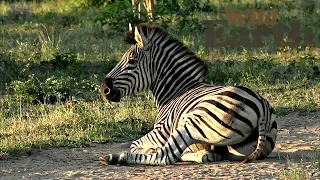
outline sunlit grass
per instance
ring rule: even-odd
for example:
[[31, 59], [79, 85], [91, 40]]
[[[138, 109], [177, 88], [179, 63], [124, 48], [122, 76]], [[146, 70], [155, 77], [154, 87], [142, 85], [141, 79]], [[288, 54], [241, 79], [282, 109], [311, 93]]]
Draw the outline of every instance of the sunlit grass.
[[48, 12], [65, 13], [67, 13], [73, 10], [71, 9], [77, 4], [73, 4], [73, 1], [69, 0], [57, 0], [53, 1], [48, 1], [44, 3], [31, 3], [30, 7], [31, 6], [34, 9], [33, 12], [36, 15], [42, 15]]
[[2, 16], [6, 14], [8, 9], [9, 9], [8, 3], [7, 5], [4, 1], [1, 1], [0, 4], [0, 15], [2, 15]]
[[110, 104], [101, 101], [85, 102], [80, 101], [63, 104], [49, 105], [33, 105], [7, 99], [7, 101], [0, 100], [1, 109], [0, 116], [0, 148], [1, 146], [0, 156], [15, 155], [35, 147], [38, 148], [52, 146], [77, 146], [85, 145], [91, 142], [110, 142], [120, 140], [132, 140], [147, 132], [151, 127], [156, 115], [156, 111], [152, 102], [146, 102], [128, 103]]
[[7, 15], [8, 10], [12, 9], [15, 5], [21, 5], [25, 7], [26, 8], [30, 9], [30, 13], [34, 14], [35, 15], [42, 15], [49, 12], [62, 13], [67, 13], [74, 9], [71, 8], [77, 7], [78, 4], [71, 0], [57, 0], [51, 1], [52, 0], [49, 1], [37, 3], [36, 1], [23, 2], [19, 2], [11, 3], [3, 1], [0, 2], [0, 11], [1, 15]]

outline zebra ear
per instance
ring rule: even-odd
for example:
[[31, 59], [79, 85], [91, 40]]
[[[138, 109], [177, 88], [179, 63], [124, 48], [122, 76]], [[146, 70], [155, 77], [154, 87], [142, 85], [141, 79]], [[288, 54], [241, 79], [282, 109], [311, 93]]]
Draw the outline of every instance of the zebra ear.
[[142, 34], [144, 33], [140, 34], [139, 32], [137, 28], [138, 27], [135, 27], [134, 32], [134, 38], [140, 48], [141, 48], [145, 47], [143, 46], [147, 44], [147, 38]]
[[131, 33], [132, 30], [132, 26], [130, 22], [129, 24], [129, 30]]

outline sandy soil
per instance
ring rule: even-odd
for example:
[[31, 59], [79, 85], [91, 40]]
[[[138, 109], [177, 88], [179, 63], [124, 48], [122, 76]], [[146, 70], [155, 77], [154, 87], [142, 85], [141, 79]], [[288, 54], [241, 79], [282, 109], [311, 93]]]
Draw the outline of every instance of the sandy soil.
[[315, 155], [314, 147], [320, 149], [320, 112], [315, 113], [301, 114], [295, 113], [279, 118], [278, 122], [279, 134], [276, 148], [272, 154], [266, 159], [243, 165], [240, 165], [236, 162], [230, 162], [226, 161], [206, 164], [182, 163], [165, 167], [151, 166], [105, 166], [99, 163], [98, 157], [111, 153], [127, 150], [131, 143], [103, 144], [94, 144], [90, 147], [80, 148], [53, 148], [33, 151], [30, 155], [4, 160], [0, 160], [0, 179], [141, 179], [238, 179], [279, 179], [279, 172], [283, 168], [288, 168], [287, 157], [298, 163], [299, 167], [305, 169], [310, 173], [316, 174], [311, 179], [320, 179], [320, 172], [311, 165]]

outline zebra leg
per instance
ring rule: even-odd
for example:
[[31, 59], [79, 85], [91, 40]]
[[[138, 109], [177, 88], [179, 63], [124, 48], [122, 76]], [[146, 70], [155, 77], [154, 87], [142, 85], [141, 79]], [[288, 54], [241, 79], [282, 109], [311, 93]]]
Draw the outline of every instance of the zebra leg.
[[[166, 134], [164, 134], [164, 130], [161, 129], [163, 128], [155, 128], [147, 134], [140, 138], [140, 139], [133, 141], [130, 147], [130, 153], [146, 154], [150, 154], [154, 153], [158, 150], [160, 150], [163, 145], [164, 144], [165, 144], [168, 138]], [[110, 154], [104, 157], [99, 157], [100, 162], [105, 165], [109, 164], [110, 165], [114, 165], [119, 163], [118, 159], [119, 161], [120, 154]], [[163, 134], [160, 137], [159, 133]]]
[[169, 135], [165, 134], [163, 128], [165, 127], [160, 127], [162, 128], [156, 128], [151, 131], [147, 134], [140, 138], [140, 139], [133, 141], [130, 147], [130, 153], [136, 153], [149, 154], [154, 153], [166, 143]]
[[[184, 158], [182, 156], [183, 152], [191, 145], [197, 143], [201, 144], [214, 142], [216, 140], [208, 139], [200, 133], [190, 133], [192, 132], [196, 132], [198, 131], [197, 127], [192, 122], [191, 118], [188, 118], [186, 121], [182, 120], [183, 125], [180, 125], [173, 131], [165, 145], [162, 147], [157, 149], [155, 153], [149, 154], [142, 154], [123, 152], [125, 153], [120, 154], [119, 159], [119, 164], [123, 165], [130, 164], [134, 164], [157, 165], [164, 165], [173, 164], [182, 158], [184, 160], [190, 160], [202, 163], [202, 162], [218, 160], [222, 160], [222, 156], [218, 154], [209, 153], [205, 150], [199, 152], [199, 154], [190, 154], [186, 153]], [[206, 133], [210, 133], [206, 131]]]
[[154, 17], [154, 4], [153, 0], [145, 0], [144, 3], [143, 3], [148, 15], [149, 20], [153, 21]]
[[118, 164], [119, 156], [118, 154], [110, 154], [104, 157], [99, 157], [99, 160], [101, 164], [108, 165], [114, 165]]
[[211, 147], [213, 147], [213, 146], [205, 144], [193, 144], [187, 148], [182, 155], [180, 159], [182, 161], [196, 162], [199, 163], [213, 162], [222, 160], [222, 155], [213, 151]]
[[149, 154], [140, 154], [134, 153], [124, 152], [119, 155], [119, 157], [118, 161], [120, 165], [133, 164], [157, 165], [164, 165], [173, 164], [178, 161], [185, 149], [192, 144], [196, 143], [195, 142], [191, 137], [187, 125], [183, 125], [185, 126], [179, 126], [173, 131], [165, 145], [162, 147], [157, 149], [155, 153]]
[[187, 161], [201, 163], [213, 162], [218, 161], [222, 161], [223, 159], [223, 158], [222, 154], [216, 153], [212, 152], [214, 151], [201, 150], [194, 153], [190, 152], [183, 155], [182, 155], [180, 159], [185, 162]]

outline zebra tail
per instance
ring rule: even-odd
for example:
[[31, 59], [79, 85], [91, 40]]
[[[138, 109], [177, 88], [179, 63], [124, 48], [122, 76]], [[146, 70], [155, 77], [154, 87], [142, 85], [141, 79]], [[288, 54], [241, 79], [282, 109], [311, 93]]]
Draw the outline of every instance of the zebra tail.
[[[261, 119], [259, 123], [258, 128], [259, 133], [257, 146], [255, 150], [242, 161], [241, 164], [247, 163], [257, 159], [259, 158], [261, 154], [265, 147], [266, 137], [267, 131], [268, 129], [267, 124], [268, 124], [267, 122], [271, 123], [274, 121], [273, 117], [275, 116], [271, 115], [274, 113], [273, 109], [269, 105], [269, 103], [264, 100], [262, 100], [262, 105], [264, 108], [264, 115]], [[267, 110], [268, 112], [268, 113], [266, 112]], [[270, 114], [270, 116], [267, 115]]]

